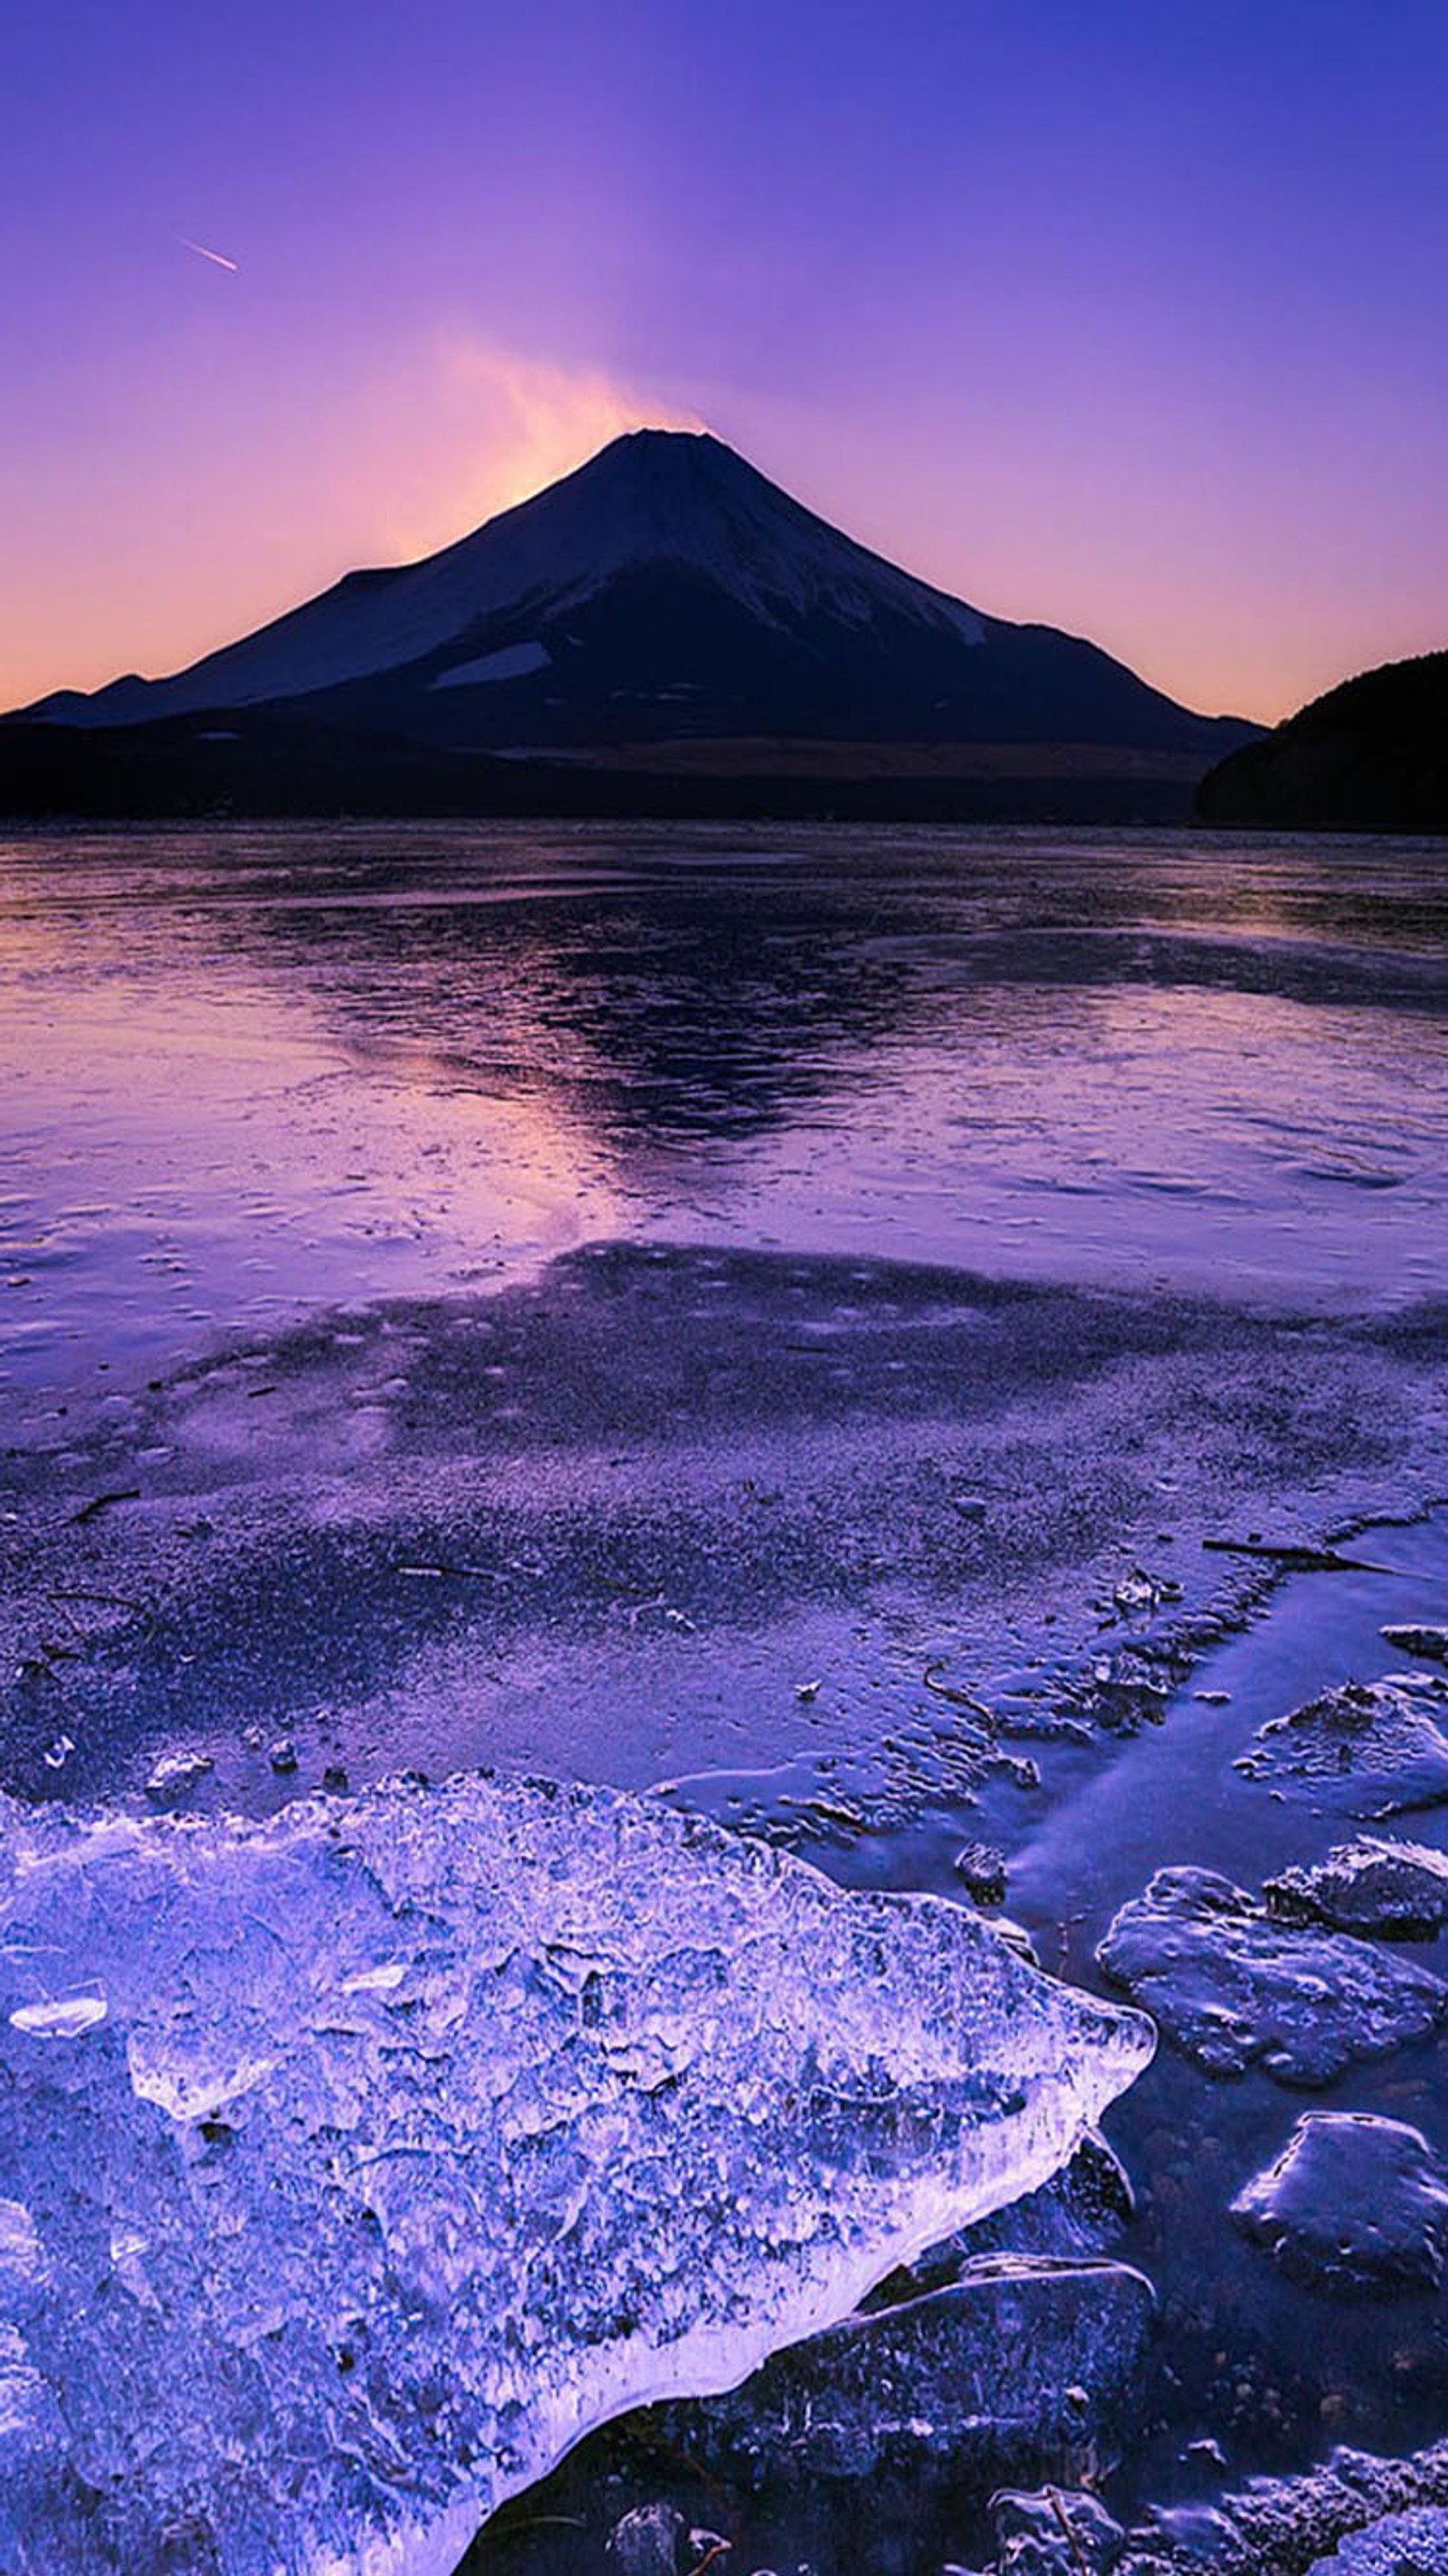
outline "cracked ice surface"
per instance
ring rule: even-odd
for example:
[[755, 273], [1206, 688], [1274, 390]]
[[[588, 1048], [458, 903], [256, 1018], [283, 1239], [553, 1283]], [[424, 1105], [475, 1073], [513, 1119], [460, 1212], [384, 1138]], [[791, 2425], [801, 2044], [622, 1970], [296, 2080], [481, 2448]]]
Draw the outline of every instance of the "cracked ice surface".
[[841, 1894], [805, 1864], [619, 1793], [481, 1776], [294, 1806], [267, 1823], [0, 1809], [0, 2562], [15, 2576], [101, 2571], [388, 2576], [449, 2568], [490, 2505], [543, 2471], [584, 2429], [636, 2401], [733, 2385], [781, 2342], [841, 2317], [894, 2262], [1040, 2184], [1150, 2055], [1149, 2024], [1035, 1974], [971, 1914], [933, 1899]]

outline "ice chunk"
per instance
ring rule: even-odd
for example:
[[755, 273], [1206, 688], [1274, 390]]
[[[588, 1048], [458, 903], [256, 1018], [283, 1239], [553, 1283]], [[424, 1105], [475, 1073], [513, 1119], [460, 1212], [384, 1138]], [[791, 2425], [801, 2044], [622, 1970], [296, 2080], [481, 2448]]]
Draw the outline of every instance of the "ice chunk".
[[1234, 1768], [1253, 1780], [1304, 1780], [1350, 1814], [1375, 1819], [1448, 1801], [1448, 1740], [1441, 1727], [1448, 1714], [1448, 1679], [1422, 1674], [1398, 1674], [1367, 1684], [1347, 1683], [1262, 1726]]
[[1004, 1857], [995, 1846], [979, 1841], [969, 1841], [955, 1854], [954, 1868], [972, 1898], [983, 1907], [997, 1907], [1005, 1903], [1008, 1887], [1008, 1867]]
[[1105, 1974], [1148, 2007], [1171, 2039], [1209, 2073], [1239, 2074], [1255, 2061], [1284, 2083], [1325, 2084], [1349, 2065], [1426, 2034], [1448, 2016], [1448, 1985], [1420, 1966], [1343, 1935], [1282, 1925], [1254, 1898], [1215, 1873], [1193, 1868], [1158, 1871], [1143, 1896], [1120, 1909], [1097, 1953]]
[[213, 1758], [197, 1751], [174, 1750], [160, 1757], [155, 1764], [146, 1783], [148, 1794], [159, 1801], [185, 1796], [212, 1772], [214, 1765]]
[[1150, 2055], [1145, 2022], [1032, 1973], [970, 1912], [932, 1899], [842, 1894], [805, 1864], [654, 1804], [599, 1790], [475, 1778], [296, 1804], [268, 1822], [0, 1808], [0, 2186], [14, 2259], [0, 2267], [1, 2563], [12, 2576], [192, 2568], [216, 2576], [447, 2570], [493, 2502], [538, 2475], [590, 2425], [643, 2400], [734, 2385], [776, 2346], [837, 2320], [893, 2264], [1044, 2181]]
[[1434, 1625], [1386, 1625], [1381, 1632], [1384, 1640], [1396, 1650], [1424, 1660], [1448, 1663], [1448, 1626]]
[[106, 2019], [108, 2008], [105, 1996], [93, 1993], [82, 1993], [42, 1999], [17, 2006], [9, 2016], [12, 2029], [28, 2037], [52, 2040], [74, 2039], [95, 2028]]
[[854, 2319], [779, 2353], [734, 2396], [703, 2406], [676, 2404], [664, 2410], [656, 2428], [666, 2443], [732, 2485], [763, 2486], [784, 2478], [850, 2484], [906, 2469], [917, 2480], [941, 2468], [988, 2486], [1003, 2477], [1100, 2469], [1138, 2388], [1155, 2305], [1153, 2288], [1141, 2273], [1118, 2262], [1001, 2253], [978, 2256], [948, 2286]]
[[1418, 1844], [1363, 1836], [1332, 1849], [1324, 1861], [1308, 1866], [1291, 1867], [1265, 1883], [1264, 1893], [1272, 1910], [1284, 1920], [1320, 1921], [1342, 1930], [1385, 1937], [1418, 1938], [1434, 1936], [1448, 1916], [1448, 1856]]
[[1232, 2205], [1233, 2217], [1288, 2277], [1333, 2294], [1385, 2294], [1440, 2284], [1448, 2245], [1448, 2175], [1421, 2132], [1403, 2123], [1365, 2113], [1313, 2113], [1300, 2118], [1282, 2155], [1244, 2188]]

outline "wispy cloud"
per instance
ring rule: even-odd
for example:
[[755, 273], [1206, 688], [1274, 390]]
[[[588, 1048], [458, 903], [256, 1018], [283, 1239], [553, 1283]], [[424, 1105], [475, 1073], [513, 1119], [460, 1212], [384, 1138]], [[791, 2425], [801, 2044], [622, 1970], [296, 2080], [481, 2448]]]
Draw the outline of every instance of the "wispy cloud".
[[[620, 434], [643, 426], [701, 429], [699, 416], [668, 398], [623, 382], [600, 369], [570, 367], [464, 333], [448, 334], [436, 347], [428, 402], [413, 407], [411, 468], [404, 473], [390, 532], [400, 552], [425, 553], [541, 489]], [[420, 491], [417, 470], [425, 444], [427, 491]], [[419, 442], [419, 419], [427, 424]]]

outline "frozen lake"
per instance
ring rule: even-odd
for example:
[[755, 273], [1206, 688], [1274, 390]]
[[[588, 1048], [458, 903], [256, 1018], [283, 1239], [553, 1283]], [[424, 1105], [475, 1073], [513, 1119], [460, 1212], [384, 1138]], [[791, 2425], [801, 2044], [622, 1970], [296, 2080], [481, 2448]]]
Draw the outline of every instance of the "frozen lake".
[[1343, 1309], [1408, 1302], [1439, 1277], [1448, 1181], [1448, 850], [1434, 845], [1226, 843], [1152, 834], [1055, 840], [1035, 834], [367, 826], [12, 836], [0, 845], [0, 1386], [51, 1392], [325, 1304], [483, 1285], [536, 1272], [546, 1257], [598, 1237], [883, 1255], [1063, 1282], [1208, 1288], [1235, 1298]]
[[[237, 2027], [269, 2015], [277, 1942], [297, 1991], [273, 2114], [316, 2185], [289, 2085], [308, 2086], [315, 2019], [344, 2111], [357, 2029], [390, 2069], [392, 1993], [454, 2027], [435, 1939], [355, 1969], [337, 2022], [330, 1904], [304, 1895], [343, 1831], [414, 1851], [422, 1885], [482, 1770], [545, 1775], [529, 1866], [550, 1848], [551, 1779], [606, 1816], [619, 1792], [685, 1855], [684, 1919], [728, 1896], [716, 1821], [801, 1853], [865, 1908], [923, 1895], [975, 1942], [960, 1846], [978, 1843], [1048, 1971], [1101, 1996], [1097, 1946], [1158, 1868], [1227, 1872], [1254, 1898], [1270, 1872], [1318, 1866], [1343, 1819], [1312, 1783], [1283, 1797], [1237, 1768], [1264, 1722], [1402, 1661], [1383, 1628], [1448, 1629], [1448, 1195], [1448, 844], [1222, 842], [1177, 835], [321, 826], [15, 836], [0, 844], [0, 1631], [0, 1777], [20, 1891], [56, 1879], [53, 1915], [0, 1948], [22, 2000], [0, 2029], [26, 2085], [45, 2035], [35, 2121], [20, 2089], [0, 2193], [13, 2272], [41, 2198], [62, 2235], [77, 2193], [127, 2190], [76, 2147], [52, 2065], [85, 2067], [162, 2168], [174, 2145], [146, 2104], [184, 2101], [210, 1995], [185, 1904], [166, 1898], [177, 1991], [149, 1992], [160, 1927], [126, 1892], [150, 1847], [288, 1889], [211, 1977]], [[1404, 2452], [1448, 2423], [1448, 2346], [1432, 2290], [1336, 2310], [1242, 2240], [1230, 2203], [1282, 2150], [1295, 2106], [1261, 2062], [1227, 2080], [1168, 2043], [1109, 2116], [1139, 2203], [988, 2218], [1027, 2269], [984, 2304], [951, 2363], [984, 2386], [982, 2451], [910, 2406], [873, 2507], [763, 2445], [755, 2484], [712, 2466], [729, 2410], [597, 2434], [469, 2556], [470, 2576], [569, 2576], [599, 2566], [623, 2504], [677, 2512], [682, 2532], [734, 2535], [735, 2567], [922, 2576], [989, 2551], [983, 2502], [1000, 2479], [1097, 2475], [1115, 2510], [1219, 2497], [1226, 2475], [1304, 2470], [1332, 2437]], [[335, 2363], [302, 2294], [266, 2385], [332, 2473], [355, 2439], [383, 2517], [394, 2451], [348, 2393], [331, 2436]], [[1414, 2123], [1448, 2161], [1438, 2026], [1340, 2070], [1314, 2102]], [[230, 2063], [196, 2166], [198, 2210], [270, 2167], [254, 2065]], [[171, 2349], [141, 2256], [122, 2250], [95, 2313], [165, 2384]], [[405, 2435], [455, 2514], [418, 2564], [450, 2566], [473, 2523], [431, 2401]], [[255, 2447], [280, 2563], [311, 2567], [283, 2485], [289, 2438]], [[413, 2225], [409, 2096], [367, 2098]], [[419, 2296], [429, 2298], [452, 2148], [415, 2199]], [[374, 2355], [383, 2412], [411, 2382], [412, 2292]], [[650, 2238], [624, 2226], [623, 2255], [667, 2344]], [[119, 2403], [131, 2380], [58, 2348], [48, 2368]], [[349, 2320], [393, 2274], [368, 2236], [348, 2275]], [[1443, 1805], [1404, 1821], [1431, 1859], [1448, 1851]], [[185, 2325], [213, 2349], [211, 2291], [186, 2292]], [[197, 2400], [185, 2436], [210, 2475], [210, 2400]], [[1096, 2448], [1067, 2438], [1084, 2376]], [[1344, 1566], [1313, 1552], [1372, 1520]], [[564, 2444], [512, 2450], [511, 2485]], [[644, 1870], [629, 1917], [661, 1933]], [[37, 2493], [65, 2453], [41, 2427]], [[507, 2401], [539, 2420], [531, 2363]], [[479, 2308], [477, 2386], [499, 2363]], [[457, 2347], [437, 2308], [437, 2386]], [[1009, 2428], [991, 2393], [1030, 2388]], [[710, 2082], [750, 2082], [751, 2046]]]

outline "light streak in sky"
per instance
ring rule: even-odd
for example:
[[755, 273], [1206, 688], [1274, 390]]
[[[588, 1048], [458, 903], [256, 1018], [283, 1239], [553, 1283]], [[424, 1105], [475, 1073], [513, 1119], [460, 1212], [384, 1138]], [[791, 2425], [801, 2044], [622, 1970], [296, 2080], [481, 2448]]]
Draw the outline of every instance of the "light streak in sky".
[[187, 237], [182, 236], [177, 238], [181, 245], [201, 258], [230, 273], [239, 273], [239, 263]]

